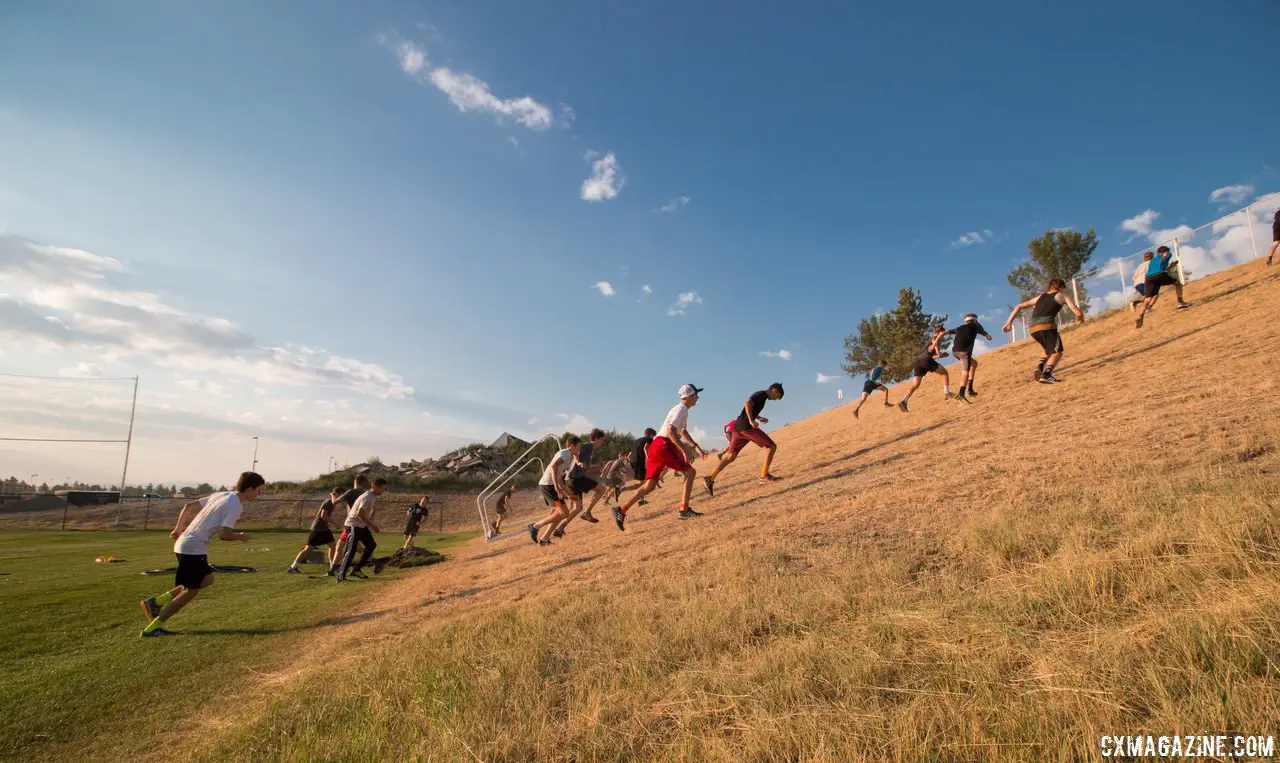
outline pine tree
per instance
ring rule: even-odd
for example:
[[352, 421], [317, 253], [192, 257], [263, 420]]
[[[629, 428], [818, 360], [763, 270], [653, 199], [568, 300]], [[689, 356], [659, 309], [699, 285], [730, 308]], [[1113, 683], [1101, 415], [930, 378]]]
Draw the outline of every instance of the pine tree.
[[929, 314], [924, 311], [921, 296], [913, 288], [902, 288], [899, 293], [898, 304], [894, 310], [861, 319], [856, 333], [845, 337], [846, 355], [843, 370], [853, 378], [866, 373], [883, 358], [887, 361], [882, 381], [892, 383], [908, 377], [916, 360], [930, 342], [933, 326], [944, 324], [949, 316]]

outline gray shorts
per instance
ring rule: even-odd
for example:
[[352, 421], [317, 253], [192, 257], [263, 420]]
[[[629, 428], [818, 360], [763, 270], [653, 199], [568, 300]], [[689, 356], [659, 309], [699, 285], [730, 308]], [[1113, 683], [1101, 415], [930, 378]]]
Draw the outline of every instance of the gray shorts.
[[953, 351], [953, 355], [958, 361], [962, 371], [967, 371], [971, 365], [976, 363], [976, 359], [973, 358], [972, 353], [961, 351]]

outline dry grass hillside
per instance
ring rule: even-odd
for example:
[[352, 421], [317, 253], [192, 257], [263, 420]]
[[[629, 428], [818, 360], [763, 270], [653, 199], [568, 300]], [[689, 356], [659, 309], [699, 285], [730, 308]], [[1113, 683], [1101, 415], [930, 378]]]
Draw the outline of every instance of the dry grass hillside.
[[[1096, 757], [1101, 734], [1280, 733], [1280, 519], [1277, 483], [1280, 394], [1270, 350], [1280, 344], [1280, 271], [1255, 262], [1189, 286], [1194, 309], [1175, 313], [1170, 296], [1139, 331], [1122, 311], [1068, 332], [1060, 386], [1031, 383], [1036, 350], [1027, 342], [983, 355], [977, 405], [943, 401], [936, 377], [915, 397], [910, 415], [870, 404], [856, 422], [846, 406], [778, 431], [777, 485], [758, 485], [759, 451], [752, 449], [721, 477], [714, 500], [696, 493], [701, 520], [677, 521], [671, 483], [619, 533], [611, 524], [574, 524], [566, 540], [541, 549], [524, 540], [472, 544], [449, 563], [404, 578], [361, 604], [361, 621], [316, 632], [336, 661], [302, 650], [291, 669], [248, 677], [238, 696], [216, 703], [193, 703], [193, 718], [159, 746], [133, 751], [159, 759], [488, 760], [908, 760], [1076, 760]], [[705, 400], [691, 418], [707, 428], [730, 415], [737, 393]]]

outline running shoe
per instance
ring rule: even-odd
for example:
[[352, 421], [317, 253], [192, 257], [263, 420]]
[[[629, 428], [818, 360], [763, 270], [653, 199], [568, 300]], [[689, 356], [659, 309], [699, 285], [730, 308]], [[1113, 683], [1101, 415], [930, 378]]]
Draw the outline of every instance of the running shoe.
[[966, 392], [969, 397], [976, 397], [977, 395], [976, 391], [971, 385]]
[[139, 602], [149, 622], [157, 617], [162, 608], [156, 601], [154, 597], [149, 597]]
[[580, 518], [590, 523], [598, 523], [600, 520], [592, 515], [589, 510], [580, 515]]
[[534, 524], [530, 524], [527, 529], [528, 529], [532, 542], [538, 543], [538, 528]]
[[714, 497], [714, 481], [709, 477], [704, 477], [703, 479], [705, 488], [707, 492], [709, 497]]
[[1186, 302], [1178, 302], [1175, 309], [1186, 309], [1191, 307], [1191, 304]]
[[1062, 382], [1058, 377], [1054, 376], [1052, 372], [1049, 372], [1042, 375], [1039, 381], [1044, 384], [1054, 384]]
[[898, 403], [899, 410], [905, 413], [909, 412], [907, 402], [905, 399]]
[[346, 578], [339, 574], [335, 579], [335, 583], [347, 582]]
[[361, 570], [357, 569], [348, 574], [352, 577], [355, 577], [361, 579], [367, 579], [367, 577]]
[[168, 636], [177, 635], [175, 632], [167, 630], [162, 627], [158, 627], [148, 630], [144, 630], [140, 633], [140, 637], [145, 638]]
[[625, 513], [622, 512], [620, 507], [613, 507], [613, 515], [617, 528], [621, 531], [625, 531]]
[[637, 505], [643, 506], [648, 504], [647, 500], [644, 499], [640, 499], [637, 503]]
[[547, 546], [552, 545], [552, 541], [549, 539], [538, 540], [538, 544], [541, 546]]
[[331, 568], [325, 572], [325, 576], [327, 576], [331, 577], [335, 575], [335, 570]]
[[374, 562], [373, 571], [375, 575], [379, 575], [383, 571], [390, 560], [390, 557], [386, 557], [382, 559]]
[[1139, 328], [1139, 329], [1143, 327], [1144, 319], [1144, 315], [1139, 315], [1135, 322], [1135, 328]]
[[285, 571], [289, 574], [301, 574], [299, 569], [293, 566], [291, 566]]
[[859, 412], [858, 408], [855, 407], [852, 411], [852, 415], [856, 418], [860, 417], [859, 416]]
[[968, 404], [972, 404], [972, 401], [967, 397], [966, 392], [962, 389], [956, 395], [957, 399]]
[[1044, 365], [1038, 365], [1033, 374], [1033, 380], [1038, 382], [1041, 378], [1044, 370]]
[[678, 517], [681, 519], [689, 519], [703, 516], [703, 514], [694, 510], [691, 507], [687, 507], [678, 513]]
[[771, 474], [766, 474], [758, 480], [763, 484], [768, 483], [775, 482], [781, 479]]
[[563, 538], [565, 533], [563, 529], [558, 528], [553, 531], [552, 536], [559, 538]]

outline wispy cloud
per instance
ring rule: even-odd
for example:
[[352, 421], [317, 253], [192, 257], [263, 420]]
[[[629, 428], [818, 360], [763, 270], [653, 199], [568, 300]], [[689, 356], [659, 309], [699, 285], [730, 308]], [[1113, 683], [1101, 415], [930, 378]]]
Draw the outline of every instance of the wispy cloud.
[[672, 199], [665, 204], [652, 211], [658, 213], [669, 213], [674, 212], [687, 205], [692, 199], [687, 196], [679, 196]]
[[610, 297], [615, 295], [615, 289], [608, 281], [600, 281], [595, 284], [594, 288], [598, 290], [603, 296]]
[[613, 153], [608, 153], [595, 160], [592, 166], [592, 173], [583, 183], [581, 189], [581, 199], [590, 202], [597, 202], [616, 198], [625, 183], [625, 179], [621, 174], [616, 158]]
[[[377, 42], [393, 53], [402, 71], [417, 82], [433, 86], [448, 96], [450, 101], [462, 112], [480, 111], [511, 119], [527, 128], [540, 131], [550, 129], [554, 123], [552, 108], [527, 95], [516, 98], [500, 98], [493, 93], [488, 83], [468, 73], [455, 71], [444, 66], [432, 68], [426, 49], [421, 45], [394, 32], [385, 32], [378, 35]], [[562, 107], [562, 120], [565, 113], [566, 107]]]
[[643, 295], [648, 296], [652, 295], [653, 290], [650, 284], [644, 284], [641, 289]]
[[1145, 236], [1150, 234], [1156, 221], [1161, 214], [1153, 209], [1148, 209], [1138, 214], [1121, 222], [1121, 229], [1131, 234], [1125, 244], [1140, 236]]
[[1255, 188], [1252, 184], [1239, 184], [1235, 185], [1230, 185], [1215, 189], [1211, 193], [1208, 200], [1212, 203], [1223, 203], [1235, 205], [1240, 205], [1254, 192]]
[[791, 351], [785, 349], [777, 351], [764, 351], [759, 353], [760, 356], [770, 358], [778, 358], [784, 360], [789, 360], [793, 357]]
[[669, 307], [665, 313], [669, 316], [685, 316], [689, 310], [695, 305], [702, 304], [702, 300], [698, 292], [691, 291], [678, 294], [676, 302]]
[[822, 374], [821, 372], [816, 372], [816, 384], [826, 384], [836, 380], [838, 376], [831, 375], [831, 376]]
[[993, 231], [984, 228], [982, 231], [971, 231], [962, 235], [958, 238], [949, 244], [948, 249], [954, 249], [986, 243], [994, 237]]

